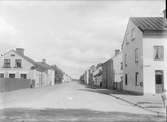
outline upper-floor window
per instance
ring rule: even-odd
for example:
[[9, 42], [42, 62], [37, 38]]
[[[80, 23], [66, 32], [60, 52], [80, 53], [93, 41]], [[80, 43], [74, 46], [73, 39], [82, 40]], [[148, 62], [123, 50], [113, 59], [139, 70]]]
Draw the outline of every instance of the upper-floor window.
[[10, 59], [4, 59], [4, 68], [10, 68], [11, 66], [11, 64]]
[[135, 28], [132, 28], [131, 33], [131, 41], [135, 40]]
[[22, 66], [22, 60], [20, 59], [16, 59], [15, 62], [16, 68], [21, 68]]
[[154, 46], [154, 60], [162, 61], [164, 58], [164, 47], [162, 46]]
[[121, 70], [123, 70], [123, 63], [121, 62], [120, 66], [121, 64]]
[[126, 36], [125, 34], [125, 40], [127, 46], [129, 43], [129, 33], [127, 32]]
[[126, 68], [127, 64], [127, 54], [125, 54], [125, 62], [124, 63]]
[[135, 50], [135, 63], [138, 63], [139, 59], [139, 49], [137, 47]]

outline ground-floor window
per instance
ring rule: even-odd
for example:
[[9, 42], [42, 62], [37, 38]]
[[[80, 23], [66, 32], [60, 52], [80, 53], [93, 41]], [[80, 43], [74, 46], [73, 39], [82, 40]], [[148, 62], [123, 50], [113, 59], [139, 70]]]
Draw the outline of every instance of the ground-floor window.
[[155, 76], [156, 84], [163, 84], [163, 71], [161, 70], [156, 70], [155, 72]]
[[22, 74], [19, 76], [23, 79], [27, 79], [27, 74]]
[[135, 85], [138, 86], [139, 84], [139, 72], [136, 72], [135, 75]]
[[156, 70], [155, 73], [155, 80], [156, 90], [155, 88], [157, 94], [158, 93], [162, 93], [164, 89], [164, 75], [163, 77], [164, 73], [163, 75], [163, 70]]
[[126, 73], [125, 76], [125, 85], [128, 85], [128, 77]]
[[15, 74], [11, 73], [10, 75], [9, 73], [9, 78], [15, 78]]
[[4, 73], [0, 73], [0, 78], [4, 78]]

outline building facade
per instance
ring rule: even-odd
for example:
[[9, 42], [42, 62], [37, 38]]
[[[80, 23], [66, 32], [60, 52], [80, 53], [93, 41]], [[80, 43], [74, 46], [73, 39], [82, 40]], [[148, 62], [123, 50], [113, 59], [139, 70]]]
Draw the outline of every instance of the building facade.
[[103, 73], [102, 87], [104, 88], [107, 88], [112, 89], [113, 87], [114, 76], [113, 67], [113, 61], [114, 60], [111, 59], [107, 60], [107, 61], [103, 63], [102, 67], [103, 71], [102, 69]]
[[53, 80], [54, 76], [53, 71], [48, 65], [47, 69], [42, 62], [42, 64], [40, 64], [36, 62], [32, 59], [24, 55], [24, 49], [20, 48], [16, 48], [16, 50], [11, 50], [6, 53], [0, 57], [0, 78], [13, 78], [26, 79], [30, 79], [32, 83], [33, 87], [41, 87], [49, 85], [53, 85]]
[[167, 29], [165, 23], [165, 18], [161, 17], [133, 17], [129, 19], [129, 20], [127, 28], [122, 46], [123, 70], [123, 89], [129, 91], [141, 94], [150, 93], [154, 94], [156, 93], [160, 93], [165, 89], [167, 88], [167, 83], [165, 82], [167, 79], [167, 40], [166, 42], [167, 36]]
[[122, 90], [123, 88], [123, 72], [122, 74], [123, 70], [123, 66], [122, 57], [122, 52], [119, 51], [121, 50], [115, 50], [115, 54], [113, 58], [112, 57], [113, 63], [113, 69], [114, 75], [113, 88], [118, 90]]

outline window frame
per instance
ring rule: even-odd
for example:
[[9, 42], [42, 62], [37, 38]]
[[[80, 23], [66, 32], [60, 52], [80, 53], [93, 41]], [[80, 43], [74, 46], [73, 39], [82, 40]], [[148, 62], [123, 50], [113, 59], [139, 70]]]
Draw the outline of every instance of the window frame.
[[11, 68], [11, 59], [7, 58], [9, 59], [5, 58], [7, 59], [4, 59], [4, 63], [3, 67], [6, 68]]
[[[22, 68], [22, 59], [15, 59], [15, 67], [18, 68]], [[16, 65], [18, 64], [16, 63], [20, 63], [20, 66]], [[21, 62], [19, 62], [19, 61], [20, 61]]]
[[[154, 46], [153, 47], [153, 57], [154, 61], [164, 61], [164, 46], [162, 45], [156, 45]], [[163, 54], [158, 54], [160, 57], [158, 58], [156, 58], [156, 53], [157, 55], [156, 48], [158, 49], [158, 48], [163, 50], [160, 50], [161, 53]], [[163, 48], [161, 48], [161, 47], [162, 47]], [[162, 51], [163, 52], [161, 52], [161, 51]], [[162, 56], [163, 57], [161, 57], [161, 56]]]

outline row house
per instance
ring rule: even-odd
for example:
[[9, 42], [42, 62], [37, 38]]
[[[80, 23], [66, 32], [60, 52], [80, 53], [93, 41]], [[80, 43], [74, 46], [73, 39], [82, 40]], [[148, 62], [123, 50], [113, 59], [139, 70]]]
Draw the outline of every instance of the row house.
[[43, 59], [43, 62], [36, 62], [32, 59], [24, 54], [24, 49], [20, 48], [16, 48], [16, 50], [11, 50], [6, 53], [0, 57], [0, 78], [9, 78], [30, 79], [34, 87], [41, 87], [49, 85], [53, 85], [54, 83], [54, 71]]
[[97, 64], [93, 73], [93, 81], [94, 83], [93, 82], [94, 87], [101, 88], [102, 88], [103, 72], [102, 63], [98, 63], [100, 64]]
[[122, 56], [122, 52], [118, 49], [115, 50], [115, 54], [112, 58], [113, 62], [113, 82], [112, 86], [113, 84], [112, 88], [118, 90], [122, 90], [123, 88], [123, 67]]
[[72, 78], [68, 75], [65, 73], [64, 72], [62, 82], [65, 83], [71, 82], [72, 80]]
[[102, 86], [103, 88], [107, 88], [112, 89], [113, 85], [114, 78], [113, 67], [113, 62], [112, 58], [108, 60], [102, 64], [102, 72], [103, 70], [102, 78], [103, 76], [102, 82]]
[[125, 34], [122, 46], [123, 70], [123, 88], [124, 90], [133, 92], [141, 94], [150, 93], [154, 94], [156, 93], [160, 93], [165, 89], [167, 89], [167, 77], [167, 27], [166, 18], [165, 16], [163, 17], [131, 17], [129, 20]]

